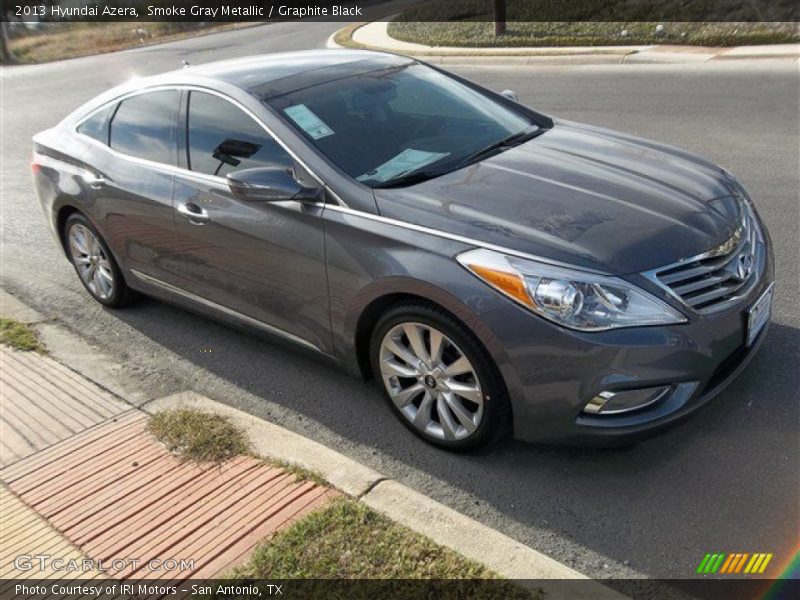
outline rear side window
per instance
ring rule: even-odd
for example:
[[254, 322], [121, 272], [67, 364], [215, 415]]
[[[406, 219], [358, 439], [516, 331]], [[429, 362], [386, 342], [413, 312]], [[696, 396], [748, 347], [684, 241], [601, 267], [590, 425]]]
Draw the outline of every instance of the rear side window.
[[110, 124], [110, 144], [111, 148], [127, 155], [172, 165], [176, 163], [177, 152], [176, 133], [176, 114], [179, 103], [179, 92], [172, 90], [145, 93], [122, 100]]
[[108, 123], [109, 117], [115, 105], [111, 105], [98, 111], [78, 126], [77, 131], [107, 145], [108, 143]]
[[291, 157], [257, 122], [230, 102], [215, 95], [192, 91], [189, 96], [187, 140], [189, 168], [194, 171], [222, 177], [234, 171], [250, 168], [270, 166], [290, 168], [293, 164]]

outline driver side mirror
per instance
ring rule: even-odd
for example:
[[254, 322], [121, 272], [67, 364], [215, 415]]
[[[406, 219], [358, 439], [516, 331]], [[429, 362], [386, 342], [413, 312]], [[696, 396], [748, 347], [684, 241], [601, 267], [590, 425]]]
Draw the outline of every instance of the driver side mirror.
[[506, 98], [515, 102], [519, 102], [519, 99], [517, 94], [513, 90], [507, 89], [500, 92], [500, 95]]
[[296, 180], [290, 169], [275, 167], [263, 167], [246, 169], [229, 173], [227, 177], [228, 184], [234, 196], [248, 202], [273, 202], [291, 200], [303, 202], [318, 202], [322, 200], [322, 188], [306, 187]]

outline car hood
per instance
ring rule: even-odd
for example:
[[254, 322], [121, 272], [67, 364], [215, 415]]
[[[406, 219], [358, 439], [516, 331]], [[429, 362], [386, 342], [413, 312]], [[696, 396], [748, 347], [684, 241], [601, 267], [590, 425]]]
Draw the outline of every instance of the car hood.
[[380, 215], [564, 263], [620, 275], [647, 271], [708, 250], [730, 238], [737, 224], [738, 206], [732, 195], [730, 180], [721, 168], [686, 152], [609, 130], [557, 120], [554, 127], [529, 142], [462, 169], [410, 187], [374, 190]]

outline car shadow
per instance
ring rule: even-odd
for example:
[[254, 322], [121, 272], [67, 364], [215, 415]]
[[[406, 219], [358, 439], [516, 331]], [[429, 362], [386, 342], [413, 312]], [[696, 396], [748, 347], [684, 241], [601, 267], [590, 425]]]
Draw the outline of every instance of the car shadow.
[[[224, 325], [147, 298], [134, 308], [113, 315], [199, 368], [249, 393], [251, 400], [236, 399], [237, 407], [315, 438], [478, 519], [489, 523], [523, 542], [567, 559], [576, 555], [576, 544], [591, 550], [575, 566], [602, 571], [604, 556], [656, 577], [690, 577], [704, 553], [713, 550], [774, 552], [791, 549], [798, 523], [795, 501], [798, 496], [798, 356], [800, 329], [774, 322], [758, 355], [731, 386], [686, 422], [653, 438], [625, 449], [608, 449], [540, 446], [507, 439], [475, 454], [456, 454], [436, 449], [416, 438], [398, 423], [375, 386], [350, 377], [312, 353]], [[219, 401], [232, 403], [217, 387], [197, 389], [194, 381], [181, 383]], [[296, 418], [273, 412], [263, 399], [295, 412]]]

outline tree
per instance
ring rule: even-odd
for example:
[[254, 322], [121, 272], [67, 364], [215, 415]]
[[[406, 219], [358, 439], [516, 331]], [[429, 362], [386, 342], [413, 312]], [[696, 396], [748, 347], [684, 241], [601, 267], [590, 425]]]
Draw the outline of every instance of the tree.
[[[6, 64], [17, 61], [9, 46], [9, 25], [10, 11], [6, 10], [5, 1], [1, 10], [4, 12], [0, 16], [0, 54], [1, 62]], [[16, 0], [14, 5], [23, 6], [40, 6], [44, 5], [48, 6], [56, 3], [57, 0]]]
[[506, 16], [506, 0], [494, 0], [493, 5], [493, 12], [495, 27], [495, 37], [500, 36], [505, 34], [507, 29]]
[[7, 30], [8, 24], [5, 19], [5, 15], [4, 14], [0, 24], [0, 62], [7, 64], [15, 61], [15, 58], [8, 45], [7, 40]]

